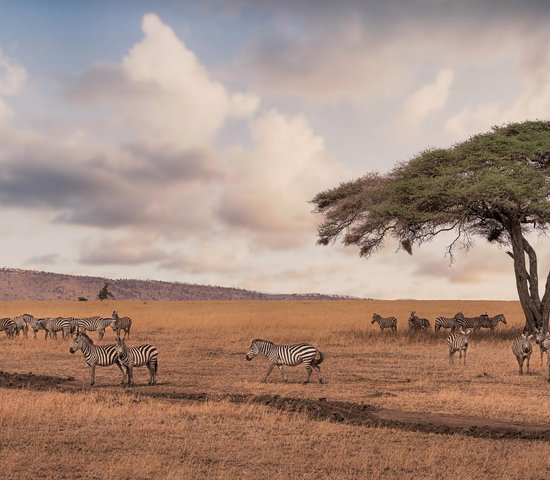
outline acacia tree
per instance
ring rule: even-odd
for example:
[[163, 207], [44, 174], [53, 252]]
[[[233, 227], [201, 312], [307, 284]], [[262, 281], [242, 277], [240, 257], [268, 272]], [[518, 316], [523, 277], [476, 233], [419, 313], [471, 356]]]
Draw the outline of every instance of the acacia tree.
[[550, 309], [550, 272], [541, 298], [539, 284], [537, 255], [528, 238], [534, 233], [545, 234], [550, 222], [550, 121], [526, 121], [492, 128], [492, 132], [476, 135], [466, 141], [445, 149], [432, 149], [421, 152], [410, 160], [399, 164], [387, 174], [370, 173], [358, 179], [317, 194], [313, 200], [314, 212], [324, 216], [318, 228], [318, 244], [327, 245], [341, 239], [343, 244], [358, 246], [361, 257], [369, 257], [381, 246], [387, 236], [393, 236], [410, 255], [414, 246], [431, 240], [440, 233], [452, 231], [455, 235], [447, 247], [447, 254], [451, 257], [456, 246], [471, 247], [476, 236], [511, 249], [506, 252], [512, 259], [518, 295], [526, 320], [526, 329], [531, 331], [542, 326], [547, 332]]
[[103, 287], [100, 290], [97, 296], [97, 297], [100, 301], [107, 300], [110, 296], [110, 298], [114, 298], [114, 296], [109, 290], [109, 283], [105, 282]]

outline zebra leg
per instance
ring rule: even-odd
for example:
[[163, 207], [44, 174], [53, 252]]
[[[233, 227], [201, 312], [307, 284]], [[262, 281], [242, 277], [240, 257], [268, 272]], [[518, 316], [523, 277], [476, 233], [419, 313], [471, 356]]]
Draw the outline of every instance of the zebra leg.
[[320, 384], [322, 384], [324, 383], [323, 379], [321, 375], [320, 368], [317, 364], [314, 368], [318, 378]]
[[105, 333], [104, 329], [100, 329], [99, 331], [98, 329], [98, 338], [99, 340], [103, 339], [104, 333]]
[[132, 386], [133, 384], [133, 366], [128, 365], [127, 368], [128, 382], [128, 386]]
[[522, 375], [523, 375], [523, 361], [524, 361], [523, 357], [521, 357], [517, 359], [519, 367], [519, 374]]
[[449, 350], [449, 363], [452, 364], [454, 363], [454, 352], [452, 348], [452, 346]]
[[91, 364], [93, 365], [89, 365], [90, 370], [91, 374], [91, 377], [90, 384], [92, 387], [95, 383], [95, 364]]
[[530, 360], [530, 356], [529, 356], [525, 359], [527, 360], [527, 364], [526, 366], [527, 370], [527, 374], [529, 374]]
[[156, 383], [156, 376], [155, 374], [156, 366], [154, 362], [150, 362], [147, 364], [147, 368], [149, 369], [150, 376], [149, 385], [155, 385]]
[[465, 348], [464, 350], [464, 354], [463, 363], [465, 367], [466, 365], [466, 360], [467, 348]]
[[543, 360], [544, 351], [543, 350], [541, 345], [539, 345], [540, 351], [540, 366], [542, 366]]
[[126, 379], [126, 367], [118, 361], [116, 361], [116, 364], [120, 370], [122, 374], [122, 376], [121, 385], [125, 385]]
[[283, 366], [281, 365], [277, 365], [278, 368], [285, 382], [288, 382], [288, 379], [283, 369]]
[[266, 382], [268, 377], [275, 365], [276, 364], [270, 363], [268, 367], [267, 371], [263, 379], [264, 384]]
[[308, 384], [310, 380], [311, 372], [312, 374], [312, 369], [311, 365], [306, 365], [307, 375], [307, 377], [305, 381], [304, 380], [304, 384]]

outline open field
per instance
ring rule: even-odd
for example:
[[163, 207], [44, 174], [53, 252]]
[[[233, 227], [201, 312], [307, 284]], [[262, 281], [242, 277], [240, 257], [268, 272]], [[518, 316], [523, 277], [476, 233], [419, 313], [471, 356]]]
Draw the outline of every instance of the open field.
[[[541, 479], [550, 477], [550, 442], [538, 440], [474, 438], [468, 434], [441, 435], [424, 426], [440, 418], [492, 424], [531, 424], [550, 429], [550, 393], [546, 363], [539, 367], [538, 347], [534, 346], [530, 375], [519, 376], [509, 343], [521, 326], [521, 311], [517, 302], [392, 301], [291, 302], [0, 302], [1, 317], [29, 312], [37, 316], [109, 316], [113, 309], [134, 319], [129, 345], [150, 342], [159, 348], [159, 386], [147, 387], [148, 371], [139, 368], [134, 375], [138, 386], [127, 390], [119, 386], [120, 374], [116, 367], [98, 368], [95, 388], [88, 387], [89, 373], [80, 352], [72, 356], [68, 351], [71, 341], [35, 339], [0, 340], [0, 371], [75, 378], [58, 386], [46, 383], [38, 390], [0, 388], [0, 470], [3, 478], [212, 478], [257, 478], [260, 468], [264, 478], [494, 478], [520, 478]], [[448, 365], [446, 333], [408, 336], [405, 323], [411, 310], [433, 321], [437, 315], [451, 316], [459, 310], [468, 315], [505, 313], [509, 324], [493, 335], [486, 331], [471, 338], [467, 365]], [[303, 413], [284, 411], [252, 401], [234, 401], [235, 395], [241, 399], [270, 398], [283, 397], [368, 405], [382, 415], [406, 414], [425, 420], [423, 428], [388, 428], [311, 418]], [[302, 367], [287, 368], [290, 383], [284, 384], [275, 368], [267, 384], [259, 382], [266, 369], [266, 359], [243, 360], [251, 339], [260, 337], [283, 343], [306, 341], [314, 343], [326, 356], [321, 368], [327, 384], [301, 384], [306, 372]], [[373, 312], [399, 318], [399, 334], [379, 333], [378, 326], [369, 324]], [[102, 343], [111, 343], [114, 335], [109, 328]]]

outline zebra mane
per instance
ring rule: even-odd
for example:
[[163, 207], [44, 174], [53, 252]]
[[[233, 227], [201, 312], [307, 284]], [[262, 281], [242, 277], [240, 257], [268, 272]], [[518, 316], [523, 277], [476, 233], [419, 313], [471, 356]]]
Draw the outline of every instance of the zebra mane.
[[262, 339], [253, 339], [251, 343], [261, 342], [273, 344], [273, 342], [268, 340]]
[[94, 345], [92, 338], [91, 338], [83, 331], [82, 331], [78, 333], [83, 337], [92, 345]]

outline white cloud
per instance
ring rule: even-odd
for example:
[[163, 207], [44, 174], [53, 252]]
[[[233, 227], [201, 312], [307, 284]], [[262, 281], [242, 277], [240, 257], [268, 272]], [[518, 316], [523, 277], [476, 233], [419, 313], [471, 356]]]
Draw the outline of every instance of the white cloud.
[[27, 78], [27, 73], [25, 69], [14, 61], [4, 55], [0, 48], [0, 126], [5, 125], [10, 117], [12, 116], [12, 112], [9, 106], [1, 97], [4, 96], [12, 96], [18, 94], [20, 91]]

